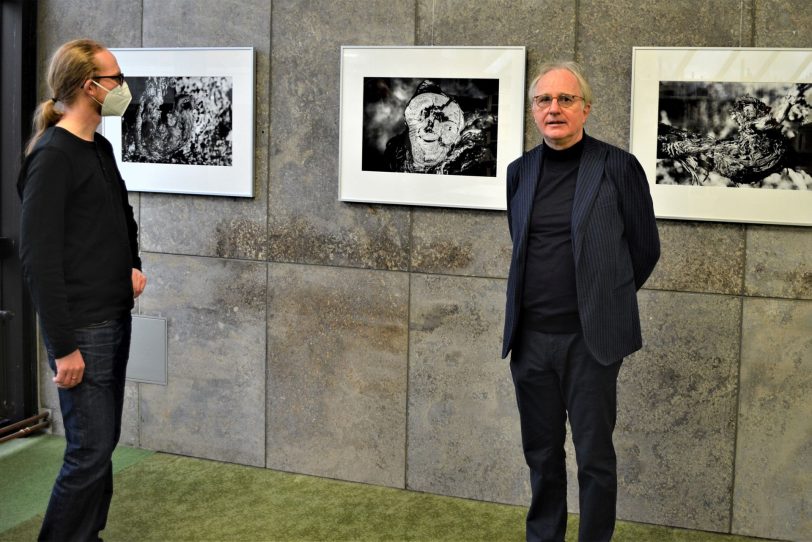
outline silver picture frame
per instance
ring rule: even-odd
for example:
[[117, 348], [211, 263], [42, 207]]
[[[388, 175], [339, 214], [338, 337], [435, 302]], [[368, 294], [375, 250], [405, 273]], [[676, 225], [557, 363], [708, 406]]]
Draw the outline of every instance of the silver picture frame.
[[[340, 134], [339, 143], [339, 196], [340, 201], [500, 210], [506, 209], [505, 184], [507, 165], [523, 152], [525, 97], [525, 47], [382, 47], [342, 46], [341, 51]], [[414, 119], [410, 105], [419, 101], [447, 124], [448, 139], [441, 138], [424, 156], [439, 148], [438, 157], [418, 161], [419, 144], [409, 134], [407, 118]]]
[[110, 141], [129, 191], [208, 195], [213, 196], [254, 197], [254, 49], [250, 47], [200, 48], [134, 48], [112, 49], [133, 95], [133, 100], [122, 118], [104, 117], [100, 130]]

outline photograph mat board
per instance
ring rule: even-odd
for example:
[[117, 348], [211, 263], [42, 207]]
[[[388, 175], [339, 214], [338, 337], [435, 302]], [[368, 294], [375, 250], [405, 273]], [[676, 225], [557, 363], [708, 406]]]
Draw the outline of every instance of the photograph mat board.
[[[505, 187], [507, 165], [523, 153], [525, 97], [525, 47], [367, 47], [343, 46], [341, 50], [341, 84], [339, 162], [339, 200], [346, 201], [506, 210]], [[372, 77], [414, 79], [498, 79], [498, 129], [496, 177], [373, 171], [364, 171], [362, 167], [362, 144], [364, 136], [364, 79]]]
[[177, 163], [155, 163], [123, 161], [122, 150], [122, 119], [109, 117], [103, 118], [101, 131], [113, 146], [120, 170], [129, 191], [177, 193], [223, 196], [253, 197], [254, 151], [254, 49], [250, 47], [230, 48], [171, 48], [111, 49], [117, 60], [125, 78], [186, 78], [203, 80], [220, 79], [231, 94], [230, 122], [231, 146], [228, 165], [201, 165]]
[[771, 224], [812, 225], [812, 191], [802, 190], [739, 188], [656, 184], [657, 146], [660, 83], [665, 81], [726, 82], [777, 84], [812, 82], [812, 49], [696, 48], [662, 48], [634, 47], [633, 52], [630, 150], [640, 161], [649, 180], [656, 216], [661, 218]]

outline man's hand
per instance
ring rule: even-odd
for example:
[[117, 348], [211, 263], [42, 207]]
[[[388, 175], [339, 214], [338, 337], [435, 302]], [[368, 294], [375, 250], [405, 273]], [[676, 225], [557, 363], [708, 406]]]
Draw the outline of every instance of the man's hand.
[[139, 297], [144, 290], [147, 281], [146, 276], [139, 270], [133, 267], [132, 272], [132, 283], [134, 298]]
[[57, 369], [56, 375], [52, 379], [59, 388], [68, 389], [75, 387], [82, 382], [85, 365], [83, 358], [78, 349], [64, 357], [55, 360]]

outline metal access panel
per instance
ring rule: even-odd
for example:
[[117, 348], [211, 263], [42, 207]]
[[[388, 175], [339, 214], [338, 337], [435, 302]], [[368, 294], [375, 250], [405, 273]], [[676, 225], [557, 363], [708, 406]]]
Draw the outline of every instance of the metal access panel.
[[132, 316], [132, 334], [129, 360], [127, 370], [127, 380], [145, 383], [167, 385], [167, 322], [165, 318], [136, 315]]

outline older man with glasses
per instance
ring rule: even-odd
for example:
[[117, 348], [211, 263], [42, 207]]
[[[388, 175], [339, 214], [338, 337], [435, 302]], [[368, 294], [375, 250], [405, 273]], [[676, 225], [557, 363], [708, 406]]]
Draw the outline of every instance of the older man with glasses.
[[579, 65], [573, 62], [545, 64], [528, 89], [532, 112], [543, 142], [509, 165], [507, 173], [508, 226], [514, 244], [507, 288], [503, 357], [511, 353], [511, 371], [515, 385], [525, 459], [530, 469], [532, 497], [526, 521], [527, 541], [565, 541], [567, 505], [565, 453], [566, 421], [569, 416], [578, 467], [580, 516], [579, 541], [610, 541], [614, 530], [617, 489], [616, 459], [612, 438], [616, 417], [616, 383], [623, 358], [642, 347], [636, 292], [648, 278], [659, 257], [659, 239], [647, 180], [639, 163], [630, 153], [586, 135], [583, 128], [592, 107], [592, 93]]

